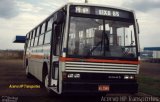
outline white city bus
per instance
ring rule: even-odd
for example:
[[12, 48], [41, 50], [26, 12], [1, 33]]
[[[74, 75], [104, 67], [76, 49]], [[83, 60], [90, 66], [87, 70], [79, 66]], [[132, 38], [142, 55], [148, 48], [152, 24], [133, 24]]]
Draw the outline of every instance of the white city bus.
[[32, 75], [45, 84], [46, 89], [54, 92], [58, 94], [73, 93], [85, 93], [89, 94], [94, 93], [136, 93], [138, 90], [138, 85], [137, 81], [136, 76], [139, 72], [139, 47], [138, 32], [139, 34], [138, 24], [133, 11], [119, 8], [99, 5], [87, 4], [68, 3], [53, 13], [37, 26], [27, 33], [26, 38], [24, 56], [24, 65], [26, 69], [26, 74], [28, 77]]

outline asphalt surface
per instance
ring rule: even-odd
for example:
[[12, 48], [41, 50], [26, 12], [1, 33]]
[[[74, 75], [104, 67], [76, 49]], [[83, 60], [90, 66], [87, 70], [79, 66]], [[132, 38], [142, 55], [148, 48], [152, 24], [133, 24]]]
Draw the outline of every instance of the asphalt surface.
[[[48, 94], [46, 90], [42, 84], [37, 80], [35, 78], [31, 79], [26, 78], [25, 74], [25, 70], [23, 67], [23, 61], [21, 60], [0, 60], [0, 94], [1, 98], [0, 101], [5, 102], [10, 102], [4, 100], [16, 100], [13, 102], [110, 102], [109, 99], [111, 99], [113, 100], [112, 96], [117, 96], [118, 100], [119, 99], [121, 98], [118, 96], [126, 96], [128, 95], [109, 95], [110, 98], [106, 98], [106, 96], [105, 95], [95, 96], [48, 96]], [[25, 87], [21, 88], [13, 88], [14, 85], [19, 85], [17, 86], [23, 85], [35, 85], [40, 86], [37, 88], [23, 88]], [[148, 71], [150, 67], [149, 68], [147, 64], [148, 69], [147, 67], [146, 70], [143, 68], [140, 69], [140, 72], [143, 69], [145, 73], [144, 73], [145, 75], [149, 74]], [[147, 96], [147, 95], [143, 93], [139, 93], [135, 96]], [[143, 62], [142, 67], [147, 65], [144, 64]], [[156, 68], [154, 75], [155, 73], [156, 75], [157, 70]], [[102, 98], [104, 99], [106, 100], [102, 100]], [[153, 72], [153, 69], [152, 70]]]

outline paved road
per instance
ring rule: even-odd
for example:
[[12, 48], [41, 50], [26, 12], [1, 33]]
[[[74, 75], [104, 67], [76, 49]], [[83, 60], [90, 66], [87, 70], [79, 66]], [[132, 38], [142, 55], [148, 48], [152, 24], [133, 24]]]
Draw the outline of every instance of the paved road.
[[[77, 96], [71, 97], [73, 96], [67, 97], [49, 97], [47, 94], [47, 92], [41, 83], [35, 79], [27, 79], [25, 75], [25, 70], [23, 67], [23, 61], [21, 60], [0, 60], [0, 96], [2, 96], [0, 100], [1, 101], [3, 100], [1, 99], [6, 99], [7, 97], [12, 98], [16, 98], [18, 97], [19, 102], [24, 102], [22, 101], [31, 102], [52, 102], [102, 102], [101, 99], [102, 97], [106, 97], [104, 96], [95, 96], [97, 97], [91, 96], [86, 96], [80, 97], [82, 96]], [[11, 88], [10, 84], [13, 87], [13, 85], [37, 85], [41, 87], [39, 88], [32, 88], [34, 89], [29, 88]], [[146, 94], [143, 94], [139, 93], [138, 96], [143, 96]]]

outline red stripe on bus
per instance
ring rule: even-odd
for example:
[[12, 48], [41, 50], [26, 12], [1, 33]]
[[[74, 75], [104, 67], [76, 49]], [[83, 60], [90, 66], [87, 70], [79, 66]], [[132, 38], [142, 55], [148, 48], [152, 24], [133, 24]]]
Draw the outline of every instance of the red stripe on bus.
[[44, 58], [44, 55], [31, 55], [30, 59], [31, 58], [42, 59]]
[[77, 61], [90, 62], [95, 62], [108, 63], [112, 63], [125, 64], [123, 63], [128, 64], [136, 64], [136, 65], [140, 63], [139, 61], [129, 61], [123, 60], [125, 61], [119, 60], [111, 60], [97, 59], [87, 59], [73, 58], [68, 58], [62, 57], [61, 56], [60, 61], [64, 62], [69, 61]]

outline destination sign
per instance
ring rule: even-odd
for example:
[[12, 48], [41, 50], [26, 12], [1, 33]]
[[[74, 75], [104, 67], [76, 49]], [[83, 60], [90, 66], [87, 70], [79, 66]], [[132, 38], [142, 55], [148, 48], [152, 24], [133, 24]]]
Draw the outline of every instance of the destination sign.
[[129, 12], [130, 11], [126, 11], [119, 9], [114, 8], [102, 7], [89, 6], [85, 6], [81, 5], [83, 6], [76, 5], [78, 6], [75, 5], [71, 5], [70, 7], [70, 11], [71, 13], [84, 14], [98, 15], [105, 16], [114, 17], [125, 18], [132, 19], [133, 17], [133, 13]]
[[110, 16], [119, 17], [120, 16], [120, 12], [118, 11], [109, 10], [103, 9], [96, 9], [96, 14], [99, 15]]

